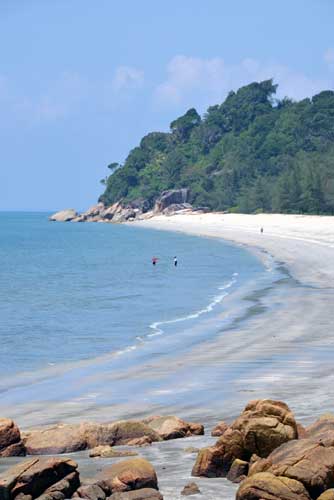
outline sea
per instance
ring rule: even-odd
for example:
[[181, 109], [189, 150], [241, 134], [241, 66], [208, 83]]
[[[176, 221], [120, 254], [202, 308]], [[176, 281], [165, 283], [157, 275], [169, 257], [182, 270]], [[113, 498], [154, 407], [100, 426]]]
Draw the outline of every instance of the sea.
[[[261, 313], [257, 305], [258, 299], [283, 278], [281, 267], [267, 255], [251, 252], [246, 248], [220, 240], [156, 230], [129, 224], [81, 223], [65, 223], [49, 222], [47, 213], [1, 212], [0, 217], [0, 414], [14, 419], [24, 429], [58, 422], [90, 420], [111, 421], [122, 418], [138, 418], [154, 414], [175, 414], [184, 418], [189, 417], [207, 424], [219, 421], [220, 415], [210, 410], [213, 402], [219, 400], [219, 408], [223, 408], [230, 381], [240, 375], [240, 365], [227, 363], [214, 353], [216, 343], [224, 339], [225, 331], [235, 329], [252, 315]], [[162, 443], [141, 452], [157, 466], [166, 499], [179, 498], [178, 491], [189, 476], [195, 455], [184, 455], [182, 439], [168, 443]], [[217, 491], [225, 491], [227, 498], [233, 498], [236, 487], [226, 480], [202, 480], [208, 498], [217, 499]], [[205, 437], [189, 438], [188, 446], [203, 446], [215, 441], [207, 431]], [[90, 461], [85, 454], [78, 461], [92, 474]], [[152, 257], [158, 258], [156, 266], [152, 265]], [[169, 465], [168, 475], [165, 470], [167, 461]], [[241, 370], [248, 370], [243, 362]], [[173, 265], [175, 256], [179, 265]]]

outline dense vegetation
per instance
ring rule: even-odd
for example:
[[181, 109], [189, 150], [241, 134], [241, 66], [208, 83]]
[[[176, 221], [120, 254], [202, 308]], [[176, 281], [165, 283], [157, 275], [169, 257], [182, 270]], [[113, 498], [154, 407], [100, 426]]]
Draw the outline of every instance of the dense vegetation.
[[265, 211], [272, 212], [334, 213], [334, 91], [324, 91], [310, 99], [294, 102], [287, 98], [280, 100], [275, 99], [276, 86], [269, 80], [258, 83], [253, 83], [229, 94], [223, 103], [209, 108], [202, 119], [193, 108], [170, 124], [170, 133], [153, 132], [144, 137], [138, 146], [131, 151], [123, 166], [114, 163], [110, 165], [111, 175], [104, 181], [106, 188], [100, 200], [109, 205], [119, 200], [129, 202], [146, 200], [147, 206], [152, 206], [157, 196], [165, 189], [185, 187], [190, 188], [190, 202], [195, 206], [206, 206], [213, 210], [229, 210], [243, 212]]

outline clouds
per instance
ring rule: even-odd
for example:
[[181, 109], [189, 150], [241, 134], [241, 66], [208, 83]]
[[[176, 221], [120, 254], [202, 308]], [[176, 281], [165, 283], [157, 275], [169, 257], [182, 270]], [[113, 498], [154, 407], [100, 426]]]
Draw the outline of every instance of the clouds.
[[143, 85], [144, 81], [144, 72], [141, 70], [133, 67], [127, 66], [121, 66], [116, 68], [112, 83], [113, 89], [118, 92], [124, 90], [130, 89], [139, 88]]
[[[158, 109], [162, 109], [181, 105], [188, 106], [198, 105], [204, 107], [222, 101], [230, 90], [234, 90], [253, 81], [259, 81], [272, 78], [279, 84], [278, 93], [279, 97], [287, 96], [297, 100], [314, 94], [326, 88], [330, 88], [331, 83], [329, 78], [315, 78], [294, 70], [283, 64], [263, 62], [256, 59], [246, 58], [235, 64], [227, 64], [223, 58], [200, 58], [177, 55], [171, 59], [166, 68], [166, 79], [157, 86], [154, 92], [154, 102]], [[328, 51], [326, 55], [327, 64], [334, 64], [334, 51]]]

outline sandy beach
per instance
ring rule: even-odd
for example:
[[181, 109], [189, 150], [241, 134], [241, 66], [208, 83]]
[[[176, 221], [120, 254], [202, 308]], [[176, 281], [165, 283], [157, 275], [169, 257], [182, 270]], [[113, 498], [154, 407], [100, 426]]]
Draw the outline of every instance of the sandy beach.
[[[332, 362], [334, 349], [333, 316], [333, 292], [334, 264], [333, 260], [334, 238], [334, 217], [291, 215], [200, 214], [195, 213], [171, 216], [159, 216], [136, 223], [141, 226], [171, 231], [177, 231], [209, 237], [220, 238], [247, 246], [251, 251], [255, 251], [265, 260], [268, 254], [285, 266], [290, 276], [289, 283], [283, 280], [265, 297], [260, 297], [258, 306], [262, 311], [244, 324], [225, 332], [221, 339], [198, 352], [192, 352], [189, 356], [189, 362], [195, 370], [201, 366], [220, 362], [226, 366], [244, 366], [240, 376], [228, 381], [230, 385], [228, 412], [223, 408], [224, 417], [228, 417], [239, 409], [248, 399], [268, 397], [285, 400], [303, 421], [308, 421], [325, 411], [333, 411], [334, 377]], [[268, 302], [276, 307], [268, 308]]]

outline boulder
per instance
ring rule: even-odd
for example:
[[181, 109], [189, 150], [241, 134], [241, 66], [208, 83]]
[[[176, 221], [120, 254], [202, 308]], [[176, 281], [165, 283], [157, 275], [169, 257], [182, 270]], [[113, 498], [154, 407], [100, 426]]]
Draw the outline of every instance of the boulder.
[[13, 420], [5, 418], [0, 418], [0, 457], [20, 456], [24, 456], [26, 452], [24, 445], [21, 439], [20, 431], [18, 427]]
[[238, 483], [246, 477], [248, 473], [249, 463], [245, 461], [239, 459], [235, 459], [232, 464], [230, 469], [227, 475], [227, 479], [231, 481], [231, 482]]
[[236, 500], [312, 500], [302, 483], [298, 481], [284, 477], [278, 477], [269, 473], [259, 473], [246, 479], [241, 483], [236, 496]]
[[221, 421], [213, 428], [211, 432], [211, 436], [215, 437], [219, 437], [223, 435], [224, 433], [229, 427], [224, 421]]
[[46, 489], [44, 493], [38, 497], [38, 500], [63, 500], [67, 498], [70, 498], [80, 485], [79, 474], [76, 470], [66, 476], [62, 479]]
[[329, 413], [322, 416], [319, 419], [309, 426], [305, 428], [305, 436], [310, 439], [323, 442], [327, 446], [334, 446], [334, 415]]
[[24, 440], [27, 451], [29, 455], [57, 454], [74, 452], [86, 449], [90, 449], [102, 445], [110, 445], [108, 446], [134, 444], [134, 440], [143, 439], [145, 438], [151, 442], [161, 440], [160, 436], [150, 427], [141, 421], [132, 421], [121, 421], [107, 424], [93, 423], [71, 424], [59, 424], [49, 428], [36, 430], [26, 434]]
[[85, 437], [82, 432], [80, 425], [60, 424], [48, 428], [36, 430], [25, 434], [24, 441], [28, 455], [58, 454], [76, 452], [87, 448], [87, 446]]
[[137, 490], [128, 492], [121, 493], [117, 492], [111, 495], [108, 500], [163, 500], [163, 496], [157, 490], [150, 488], [145, 488]]
[[267, 458], [257, 461], [250, 467], [249, 476], [255, 475], [260, 472], [268, 472], [277, 476], [284, 476], [298, 481], [304, 485], [312, 498], [316, 498], [326, 490], [334, 487], [334, 447], [331, 446], [327, 447], [322, 444], [311, 439], [303, 439], [291, 441], [282, 445], [271, 453]]
[[203, 425], [187, 422], [177, 417], [173, 416], [155, 416], [145, 420], [145, 423], [156, 432], [163, 440], [167, 440], [179, 438], [188, 437], [194, 435], [204, 435], [204, 429]]
[[118, 223], [128, 221], [129, 219], [133, 219], [136, 217], [137, 213], [134, 209], [130, 208], [124, 208], [119, 212], [115, 213], [112, 219], [113, 222]]
[[152, 465], [146, 460], [142, 458], [135, 458], [127, 460], [121, 461], [102, 470], [98, 476], [98, 479], [102, 481], [104, 487], [108, 487], [112, 493], [136, 490], [143, 488], [149, 488], [158, 489], [158, 485], [156, 473]]
[[[107, 496], [106, 492], [103, 489], [99, 484], [95, 482], [91, 482], [91, 484], [82, 484], [76, 491], [73, 495], [72, 498], [81, 498], [89, 500], [105, 500]], [[110, 494], [110, 491], [107, 493]]]
[[319, 496], [317, 500], [334, 500], [334, 489], [329, 489], [331, 490], [327, 490]]
[[133, 451], [127, 450], [115, 450], [112, 446], [106, 445], [101, 445], [94, 448], [90, 451], [89, 456], [95, 458], [93, 457], [111, 458], [122, 457], [137, 456], [138, 454], [139, 453]]
[[73, 209], [66, 209], [55, 213], [50, 216], [49, 219], [51, 221], [66, 222], [71, 221], [77, 217], [78, 213]]
[[243, 460], [247, 459], [243, 445], [243, 437], [240, 431], [236, 430], [228, 429], [224, 434], [217, 442], [215, 446], [202, 449], [198, 453], [196, 462], [192, 470], [192, 476], [218, 477], [226, 477], [227, 474], [233, 462], [236, 458]]
[[258, 400], [250, 402], [240, 416], [232, 423], [231, 429], [238, 430], [242, 433], [244, 441], [244, 448], [249, 457], [254, 453], [261, 457], [267, 457], [275, 448], [288, 441], [297, 438], [297, 425], [294, 417], [288, 406], [284, 402], [269, 400]]
[[155, 203], [154, 210], [155, 213], [161, 213], [169, 206], [175, 204], [183, 204], [187, 202], [189, 191], [188, 189], [177, 189], [173, 190], [163, 191], [162, 193]]
[[198, 486], [195, 482], [191, 482], [186, 485], [181, 492], [181, 495], [184, 496], [189, 496], [191, 495], [200, 494], [201, 492]]
[[194, 454], [196, 453], [197, 455], [200, 450], [199, 448], [194, 447], [190, 446], [190, 447], [185, 448], [183, 451], [188, 454]]
[[[29, 496], [33, 499], [38, 498], [48, 490], [52, 498], [56, 498], [55, 491], [59, 491], [59, 498], [65, 498], [65, 492], [66, 491], [73, 493], [79, 483], [79, 477], [77, 471], [77, 465], [73, 460], [66, 458], [35, 458], [15, 465], [0, 475], [0, 500], [9, 500], [18, 497]], [[55, 490], [49, 489], [55, 484]], [[66, 481], [62, 482], [65, 477]]]
[[179, 204], [172, 204], [170, 205], [162, 211], [163, 214], [168, 216], [169, 215], [173, 215], [174, 213], [188, 211], [192, 211], [192, 205], [188, 203], [181, 203]]

